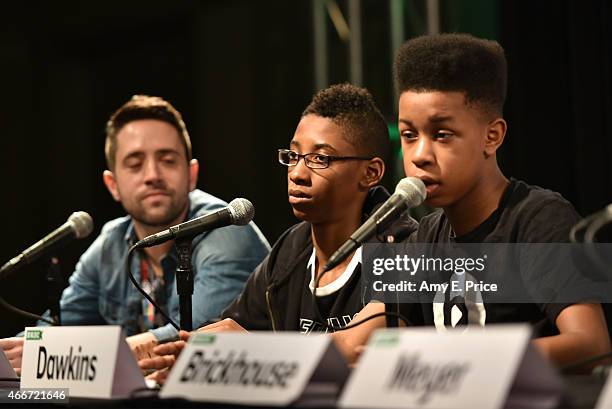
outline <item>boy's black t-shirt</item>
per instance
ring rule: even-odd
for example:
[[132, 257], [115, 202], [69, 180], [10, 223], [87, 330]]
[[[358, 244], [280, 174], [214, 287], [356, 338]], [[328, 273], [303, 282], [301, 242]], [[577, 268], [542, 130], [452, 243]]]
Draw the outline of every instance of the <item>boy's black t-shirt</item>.
[[[320, 315], [326, 320], [328, 325], [333, 328], [338, 328], [346, 326], [353, 318], [369, 301], [361, 284], [361, 263], [358, 263], [346, 283], [340, 288], [330, 294], [322, 295], [317, 295], [317, 305]], [[323, 330], [323, 325], [316, 320], [316, 315], [313, 306], [313, 301], [312, 292], [309, 286], [311, 278], [309, 274], [305, 274], [302, 289], [299, 314], [299, 331], [303, 333], [317, 332]]]
[[[580, 217], [571, 204], [558, 193], [535, 186], [529, 185], [512, 177], [508, 186], [503, 194], [498, 207], [487, 219], [471, 232], [461, 236], [455, 236], [451, 226], [442, 210], [438, 210], [422, 219], [416, 232], [410, 237], [409, 242], [424, 243], [449, 243], [454, 241], [460, 243], [564, 243], [569, 241], [569, 231], [579, 221]], [[476, 309], [462, 310], [463, 314], [480, 314], [482, 317], [470, 317], [464, 321], [474, 322], [495, 323], [528, 322], [534, 325], [536, 336], [554, 335], [558, 332], [554, 323], [558, 315], [569, 304], [545, 304], [527, 303], [517, 304], [485, 303], [484, 311]], [[431, 325], [451, 327], [450, 310], [452, 306], [444, 304], [444, 323], [439, 314], [434, 314], [433, 303], [419, 305], [413, 304], [405, 304], [402, 308], [412, 325]]]

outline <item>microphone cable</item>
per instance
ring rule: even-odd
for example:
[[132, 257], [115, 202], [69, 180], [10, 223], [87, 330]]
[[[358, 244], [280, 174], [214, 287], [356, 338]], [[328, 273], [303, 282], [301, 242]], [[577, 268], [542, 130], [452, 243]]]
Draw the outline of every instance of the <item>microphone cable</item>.
[[37, 314], [35, 314], [19, 308], [13, 305], [8, 302], [0, 295], [0, 306], [11, 312], [15, 314], [20, 315], [29, 319], [39, 320], [47, 323], [54, 326], [58, 324], [55, 321], [42, 316]]
[[322, 318], [318, 305], [316, 296], [316, 292], [322, 278], [330, 270], [324, 270], [318, 276], [315, 281], [312, 293], [313, 307], [316, 319], [322, 324], [325, 331], [330, 330], [334, 332], [351, 329], [361, 325], [375, 318], [382, 317], [392, 317], [401, 320], [406, 326], [410, 326], [409, 320], [403, 315], [399, 313], [387, 311], [373, 314], [357, 322], [348, 324], [342, 327], [336, 327], [332, 324], [330, 324]]
[[565, 373], [569, 372], [573, 370], [598, 361], [608, 358], [612, 357], [612, 351], [607, 353], [603, 354], [596, 355], [586, 358], [574, 361], [564, 365], [559, 368], [560, 372]]
[[138, 283], [131, 270], [131, 261], [133, 257], [135, 250], [139, 249], [140, 245], [137, 243], [130, 247], [126, 259], [125, 268], [127, 272], [128, 276], [130, 280], [134, 286], [155, 308], [177, 331], [180, 331], [180, 327], [170, 317], [157, 303], [150, 295], [146, 293], [139, 283]]

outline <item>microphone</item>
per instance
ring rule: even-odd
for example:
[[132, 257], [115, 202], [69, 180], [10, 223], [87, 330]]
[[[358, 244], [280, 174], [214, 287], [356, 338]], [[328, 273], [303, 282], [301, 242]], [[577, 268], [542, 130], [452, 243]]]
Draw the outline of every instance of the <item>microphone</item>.
[[186, 238], [192, 238], [206, 231], [231, 225], [246, 225], [253, 219], [255, 210], [252, 204], [249, 200], [242, 198], [238, 198], [233, 200], [224, 208], [171, 227], [158, 233], [148, 236], [136, 243], [134, 247], [138, 248], [155, 246], [170, 240], [176, 240]]
[[597, 231], [599, 230], [612, 220], [612, 204], [609, 204], [606, 208], [586, 217], [573, 226], [570, 232], [570, 241], [574, 243], [593, 243], [595, 240]]
[[86, 237], [93, 231], [93, 221], [91, 217], [87, 212], [79, 211], [71, 214], [67, 221], [61, 226], [31, 246], [20, 254], [9, 261], [0, 268], [0, 279], [5, 277], [19, 268], [24, 265], [28, 265], [46, 253], [53, 251], [64, 245], [69, 241], [73, 239], [78, 239]]
[[408, 209], [419, 205], [426, 199], [426, 188], [424, 184], [420, 179], [413, 177], [406, 177], [399, 182], [393, 195], [368, 218], [350, 237], [329, 259], [323, 271], [329, 271], [344, 260], [364, 242], [372, 236], [378, 231], [386, 227], [398, 218]]

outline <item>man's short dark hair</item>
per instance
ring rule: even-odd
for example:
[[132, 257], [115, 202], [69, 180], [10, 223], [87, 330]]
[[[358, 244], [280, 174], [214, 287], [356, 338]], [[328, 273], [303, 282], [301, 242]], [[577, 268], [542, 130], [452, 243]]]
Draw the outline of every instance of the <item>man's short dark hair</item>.
[[492, 115], [501, 115], [506, 94], [507, 80], [507, 64], [503, 48], [495, 41], [480, 39], [468, 34], [439, 34], [417, 37], [408, 41], [401, 46], [396, 56], [394, 71], [400, 94], [406, 91], [424, 92], [433, 91], [454, 91], [463, 92], [467, 103], [477, 106], [486, 113]]
[[192, 157], [192, 148], [189, 135], [181, 115], [171, 104], [160, 97], [143, 95], [134, 95], [130, 100], [113, 113], [106, 125], [106, 133], [105, 154], [108, 168], [113, 171], [115, 167], [115, 159], [117, 147], [117, 135], [124, 126], [130, 122], [137, 120], [148, 119], [153, 119], [162, 121], [171, 125], [177, 130], [180, 140], [184, 147], [187, 160], [190, 161]]
[[377, 107], [371, 94], [366, 89], [345, 83], [331, 86], [316, 93], [311, 102], [301, 115], [305, 116], [311, 114], [330, 119], [344, 129], [345, 138], [356, 146], [360, 155], [376, 157], [386, 160], [390, 150], [389, 134], [385, 119]]

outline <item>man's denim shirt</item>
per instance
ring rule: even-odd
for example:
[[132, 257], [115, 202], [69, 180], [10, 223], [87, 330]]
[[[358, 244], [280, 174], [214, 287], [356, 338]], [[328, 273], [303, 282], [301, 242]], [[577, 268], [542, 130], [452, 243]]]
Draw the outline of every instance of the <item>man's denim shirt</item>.
[[[127, 216], [106, 223], [98, 237], [81, 257], [69, 281], [70, 285], [64, 290], [61, 300], [61, 317], [63, 325], [99, 325], [110, 324], [121, 325], [128, 335], [134, 335], [137, 330], [136, 323], [142, 311], [142, 296], [130, 282], [124, 267], [129, 246], [135, 242], [136, 238], [131, 217]], [[270, 246], [255, 224], [252, 222], [245, 226], [230, 226], [217, 229], [198, 236], [192, 241], [192, 265], [194, 276], [194, 293], [192, 299], [192, 316], [194, 329], [219, 316], [221, 312], [241, 291], [250, 274], [269, 252]], [[171, 317], [179, 323], [179, 306], [175, 283], [176, 250], [173, 246], [171, 251], [161, 261], [168, 300], [167, 308]], [[190, 207], [188, 218], [192, 219], [228, 205], [214, 196], [199, 190], [189, 193]], [[171, 324], [150, 330], [160, 342], [177, 339], [177, 332]], [[140, 283], [140, 254], [136, 253], [132, 260], [132, 272]], [[46, 325], [41, 321], [37, 325]]]

